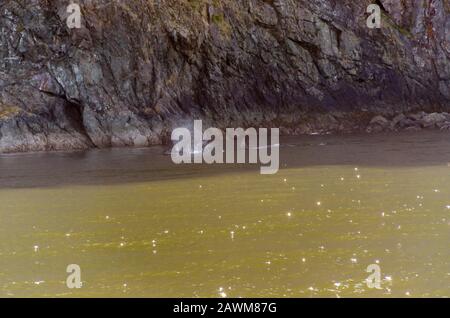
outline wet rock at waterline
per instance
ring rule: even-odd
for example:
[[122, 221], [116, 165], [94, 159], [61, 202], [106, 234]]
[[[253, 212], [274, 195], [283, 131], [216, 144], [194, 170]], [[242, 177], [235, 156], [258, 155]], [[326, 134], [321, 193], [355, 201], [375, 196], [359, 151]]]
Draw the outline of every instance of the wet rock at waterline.
[[370, 121], [369, 126], [367, 130], [369, 132], [379, 132], [385, 130], [386, 130], [386, 128], [390, 126], [390, 123], [385, 117], [381, 116], [376, 116]]
[[[32, 0], [27, 7], [20, 0], [8, 0], [0, 7], [0, 152], [7, 152], [121, 146], [144, 146], [162, 143], [167, 140], [171, 130], [197, 118], [217, 127], [280, 127], [285, 134], [300, 134], [333, 132], [435, 129], [448, 129], [448, 120], [431, 113], [448, 111], [450, 99], [450, 40], [449, 36], [450, 6], [447, 0], [415, 1], [379, 1], [383, 10], [382, 28], [371, 30], [366, 25], [368, 0], [268, 1], [253, 0], [193, 1], [182, 0], [78, 1], [83, 8], [82, 28], [69, 30], [65, 24], [67, 0], [48, 1]], [[405, 115], [420, 111], [429, 113], [416, 120]], [[378, 114], [390, 122], [379, 121], [370, 122]], [[408, 118], [391, 120], [401, 112]]]
[[374, 117], [367, 128], [367, 132], [397, 131], [401, 130], [412, 131], [418, 131], [424, 129], [431, 129], [450, 130], [450, 114], [446, 113], [432, 113], [428, 114], [424, 112], [414, 114], [410, 114], [407, 116], [401, 113], [390, 120], [385, 118], [386, 117], [378, 116]]
[[446, 123], [448, 117], [443, 114], [435, 113], [431, 113], [433, 114], [427, 114], [422, 120], [422, 125], [424, 128], [433, 127], [437, 126], [438, 127]]

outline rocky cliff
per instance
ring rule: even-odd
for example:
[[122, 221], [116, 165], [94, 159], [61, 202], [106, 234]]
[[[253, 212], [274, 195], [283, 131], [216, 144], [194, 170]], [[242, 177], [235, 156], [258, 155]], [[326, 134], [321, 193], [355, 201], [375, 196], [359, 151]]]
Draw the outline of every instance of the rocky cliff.
[[[119, 146], [144, 146], [164, 142], [173, 127], [187, 125], [194, 118], [201, 118], [218, 127], [257, 126], [278, 126], [286, 133], [307, 133], [313, 130], [351, 130], [365, 127], [375, 115], [392, 116], [417, 111], [447, 111], [450, 107], [450, 0], [108, 0], [74, 0], [82, 9], [81, 29], [69, 29], [66, 24], [68, 0], [1, 0], [0, 8], [0, 152]], [[371, 2], [379, 4], [382, 9], [382, 29], [369, 29], [366, 24], [367, 16], [366, 9]]]

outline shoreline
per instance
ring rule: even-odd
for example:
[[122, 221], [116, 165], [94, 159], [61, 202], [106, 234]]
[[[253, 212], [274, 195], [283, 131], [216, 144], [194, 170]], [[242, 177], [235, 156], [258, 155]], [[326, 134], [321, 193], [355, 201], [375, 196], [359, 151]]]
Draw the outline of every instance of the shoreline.
[[[296, 120], [288, 122], [281, 116], [270, 123], [258, 123], [255, 128], [280, 128], [280, 137], [297, 136], [369, 134], [405, 132], [438, 131], [450, 131], [450, 113], [444, 112], [427, 113], [422, 111], [403, 114], [387, 115], [375, 115], [363, 112], [357, 113], [325, 113], [303, 114], [304, 121]], [[84, 135], [79, 132], [69, 132], [65, 135], [48, 133], [45, 137], [32, 135], [28, 136], [21, 136], [17, 139], [10, 135], [0, 137], [0, 155], [28, 153], [69, 152], [77, 152], [95, 149], [132, 148], [136, 149], [157, 146], [167, 147], [171, 145], [170, 136], [170, 130], [178, 127], [172, 122], [172, 128], [168, 127], [161, 130], [156, 139], [153, 134], [142, 144], [130, 137], [130, 132], [123, 130], [124, 138], [120, 143], [109, 142], [109, 144], [97, 145], [90, 141], [92, 137]], [[221, 124], [217, 127], [222, 130], [233, 126]], [[183, 118], [184, 125], [179, 125], [189, 127], [189, 121]], [[248, 128], [252, 125], [237, 125], [233, 128], [241, 127]], [[123, 142], [128, 137], [130, 142]], [[207, 119], [208, 123], [215, 122]], [[142, 139], [146, 137], [138, 136]]]

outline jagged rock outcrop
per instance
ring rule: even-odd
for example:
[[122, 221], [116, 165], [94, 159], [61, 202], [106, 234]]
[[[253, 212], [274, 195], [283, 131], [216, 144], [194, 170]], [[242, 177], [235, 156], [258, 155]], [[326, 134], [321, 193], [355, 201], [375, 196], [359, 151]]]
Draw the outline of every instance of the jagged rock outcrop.
[[432, 112], [449, 110], [450, 104], [450, 0], [387, 0], [373, 1], [383, 7], [382, 29], [369, 29], [366, 25], [366, 8], [371, 1], [333, 0], [78, 0], [82, 10], [82, 28], [70, 30], [65, 23], [69, 1], [55, 0], [3, 0], [0, 5], [0, 152], [119, 146], [144, 146], [161, 143], [175, 126], [188, 125], [193, 118], [201, 118], [218, 127], [257, 126], [278, 126], [286, 133], [306, 133], [312, 130], [341, 130], [364, 129], [375, 115], [391, 116], [421, 110]]

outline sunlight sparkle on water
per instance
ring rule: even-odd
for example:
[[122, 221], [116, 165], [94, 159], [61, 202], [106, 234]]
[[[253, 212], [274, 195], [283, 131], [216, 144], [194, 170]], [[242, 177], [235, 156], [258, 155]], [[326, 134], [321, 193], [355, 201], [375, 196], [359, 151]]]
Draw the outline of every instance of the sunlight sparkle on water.
[[[171, 171], [156, 158], [149, 167], [147, 150], [138, 150], [145, 155], [132, 162], [130, 172], [120, 170], [120, 182], [108, 184], [102, 172], [91, 177], [91, 168], [80, 174], [83, 179], [79, 183], [41, 189], [0, 189], [0, 200], [5, 211], [0, 222], [0, 236], [5, 245], [0, 250], [1, 270], [0, 281], [8, 274], [18, 283], [0, 282], [0, 294], [22, 296], [54, 296], [72, 294], [64, 287], [65, 270], [68, 263], [95, 264], [86, 269], [91, 279], [89, 288], [73, 291], [75, 296], [100, 297], [147, 296], [170, 297], [306, 297], [310, 296], [329, 297], [381, 297], [391, 294], [397, 297], [440, 297], [448, 294], [448, 231], [450, 227], [449, 168], [434, 164], [438, 151], [429, 164], [411, 156], [405, 157], [412, 165], [391, 165], [389, 160], [397, 160], [399, 153], [386, 152], [381, 144], [355, 149], [350, 141], [344, 150], [320, 156], [318, 165], [309, 165], [312, 154], [302, 145], [285, 156], [293, 163], [277, 177], [262, 178], [251, 170], [234, 170], [229, 174], [219, 168], [199, 169], [194, 176], [189, 166]], [[369, 264], [380, 264], [383, 289], [379, 291], [366, 288], [364, 280], [369, 274], [365, 271]], [[115, 164], [133, 151], [101, 152], [102, 158]], [[410, 142], [395, 145], [415, 150], [424, 145], [424, 157], [430, 144], [416, 142], [415, 136]], [[63, 167], [76, 176], [80, 165]], [[38, 176], [47, 176], [55, 170], [53, 164]], [[137, 171], [148, 174], [134, 183]], [[20, 273], [28, 265], [31, 278]], [[358, 162], [359, 150], [367, 164]], [[171, 159], [161, 156], [160, 160], [172, 164]], [[377, 148], [370, 158], [367, 150]], [[74, 249], [79, 249], [79, 255], [73, 259]], [[111, 281], [104, 279], [111, 274], [115, 278]], [[117, 255], [111, 263], [112, 252]], [[14, 234], [19, 239], [10, 241]]]
[[225, 298], [227, 297], [227, 294], [225, 292], [223, 287], [220, 287], [219, 289], [219, 293], [220, 297]]

